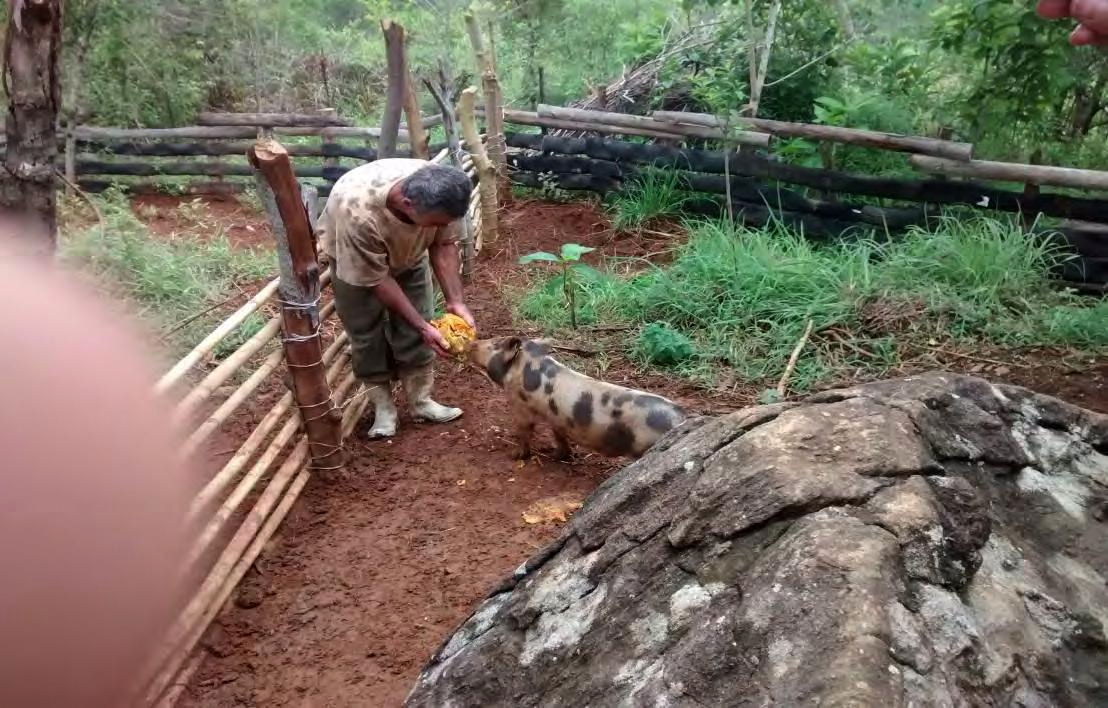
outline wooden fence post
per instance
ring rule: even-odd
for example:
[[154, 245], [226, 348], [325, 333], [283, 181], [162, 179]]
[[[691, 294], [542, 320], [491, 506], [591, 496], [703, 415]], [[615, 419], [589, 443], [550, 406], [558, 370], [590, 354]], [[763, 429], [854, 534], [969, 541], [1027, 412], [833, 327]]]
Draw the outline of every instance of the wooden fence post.
[[378, 158], [388, 158], [395, 157], [401, 115], [405, 101], [404, 28], [400, 25], [387, 20], [381, 20], [381, 26], [385, 41], [388, 79], [385, 110], [382, 120], [380, 137], [378, 141]]
[[428, 133], [423, 126], [421, 112], [416, 88], [413, 82], [408, 59], [406, 35], [401, 27], [401, 54], [402, 68], [401, 73], [404, 84], [404, 109], [412, 154], [413, 158], [428, 160], [430, 156]]
[[31, 253], [49, 258], [55, 253], [57, 236], [55, 183], [56, 177], [55, 159], [58, 151], [56, 125], [61, 102], [59, 76], [62, 12], [61, 0], [26, 0], [9, 3], [4, 54], [4, 80], [8, 99], [6, 130], [6, 150], [0, 185], [0, 208], [24, 221], [19, 228]]
[[262, 139], [249, 151], [249, 161], [259, 175], [258, 190], [276, 237], [280, 282], [278, 290], [286, 361], [292, 381], [292, 389], [308, 439], [312, 467], [321, 470], [339, 469], [344, 463], [340, 412], [335, 406], [325, 373], [320, 335], [319, 300], [321, 289], [317, 251], [309, 219], [287, 150], [278, 141]]
[[494, 59], [486, 47], [476, 18], [470, 13], [465, 16], [468, 33], [475, 55], [478, 69], [482, 76], [482, 86], [485, 103], [485, 114], [487, 149], [487, 156], [496, 171], [498, 194], [505, 198], [510, 196], [507, 179], [506, 147], [504, 135], [504, 120], [502, 95], [495, 69]]
[[[545, 72], [544, 67], [540, 65], [537, 70], [538, 76], [538, 103], [533, 109], [537, 111], [538, 104], [546, 104], [545, 77]], [[548, 129], [545, 127], [540, 127], [540, 133], [544, 136], [548, 134]]]
[[[424, 83], [440, 110], [443, 120], [443, 126], [447, 138], [452, 164], [463, 170], [463, 153], [458, 127], [452, 107], [451, 83], [448, 78], [444, 62], [440, 61], [438, 78], [440, 83], [438, 87], [425, 78]], [[462, 260], [462, 279], [467, 282], [472, 280], [476, 257], [474, 225], [468, 213], [463, 218], [464, 234]]]
[[498, 207], [496, 170], [487, 153], [478, 133], [475, 115], [475, 104], [476, 88], [471, 87], [464, 89], [459, 101], [458, 114], [467, 148], [473, 160], [478, 177], [482, 234], [482, 242], [492, 244], [498, 239], [498, 228], [497, 217]]

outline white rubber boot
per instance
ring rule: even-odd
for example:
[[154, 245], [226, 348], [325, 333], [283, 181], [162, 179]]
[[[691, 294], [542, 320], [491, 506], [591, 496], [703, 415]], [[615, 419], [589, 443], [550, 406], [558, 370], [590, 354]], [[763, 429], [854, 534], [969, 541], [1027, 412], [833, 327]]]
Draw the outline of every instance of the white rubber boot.
[[455, 420], [461, 416], [463, 412], [460, 408], [444, 406], [431, 399], [431, 393], [434, 381], [433, 368], [429, 366], [425, 368], [406, 372], [402, 378], [402, 382], [414, 420], [418, 422], [443, 423]]
[[390, 438], [396, 435], [398, 414], [394, 403], [390, 384], [372, 384], [367, 387], [367, 394], [374, 411], [374, 424], [368, 433], [370, 439]]

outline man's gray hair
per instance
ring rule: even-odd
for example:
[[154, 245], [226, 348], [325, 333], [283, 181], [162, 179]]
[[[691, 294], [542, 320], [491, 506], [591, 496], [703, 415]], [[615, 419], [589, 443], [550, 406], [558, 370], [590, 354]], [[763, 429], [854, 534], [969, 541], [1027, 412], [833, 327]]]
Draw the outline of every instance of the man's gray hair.
[[402, 181], [401, 186], [401, 194], [410, 200], [415, 211], [422, 214], [445, 214], [455, 219], [463, 217], [468, 209], [472, 184], [465, 172], [455, 167], [436, 164], [430, 164], [421, 168]]

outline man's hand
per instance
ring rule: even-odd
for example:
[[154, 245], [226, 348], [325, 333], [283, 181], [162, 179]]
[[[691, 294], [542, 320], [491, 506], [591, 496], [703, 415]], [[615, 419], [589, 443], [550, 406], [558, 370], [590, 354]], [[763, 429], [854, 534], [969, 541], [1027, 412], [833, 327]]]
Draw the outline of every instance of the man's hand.
[[439, 356], [446, 358], [450, 356], [447, 342], [441, 333], [434, 327], [427, 322], [419, 329], [425, 343]]
[[459, 277], [460, 263], [457, 245], [450, 243], [445, 244], [436, 244], [429, 248], [429, 253], [431, 264], [444, 296], [447, 311], [460, 317], [476, 330], [475, 320], [463, 302], [463, 288]]
[[374, 294], [388, 309], [392, 314], [400, 317], [406, 321], [411, 328], [419, 332], [425, 343], [441, 356], [449, 356], [447, 343], [441, 334], [421, 316], [401, 288], [392, 277], [387, 277], [381, 283], [374, 287]]
[[447, 312], [462, 318], [468, 325], [476, 330], [476, 324], [474, 318], [466, 306], [460, 302], [455, 302], [453, 303], [447, 303], [445, 308]]
[[1086, 45], [1108, 45], [1108, 0], [1039, 0], [1037, 10], [1042, 17], [1053, 19], [1071, 18], [1080, 23], [1070, 36], [1071, 43], [1077, 46]]

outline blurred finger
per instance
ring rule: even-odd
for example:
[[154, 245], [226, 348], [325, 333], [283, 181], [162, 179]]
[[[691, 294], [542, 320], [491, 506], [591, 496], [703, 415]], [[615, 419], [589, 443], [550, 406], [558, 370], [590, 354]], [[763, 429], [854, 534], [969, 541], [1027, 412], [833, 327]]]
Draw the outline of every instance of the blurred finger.
[[1080, 25], [1071, 33], [1070, 38], [1071, 43], [1076, 46], [1085, 46], [1096, 45], [1103, 46], [1108, 45], [1108, 37], [1097, 33], [1085, 25]]
[[[1075, 19], [1083, 26], [1096, 35], [1108, 35], [1108, 4], [1103, 0], [1073, 0], [1070, 4], [1069, 15]], [[1096, 43], [1095, 41], [1085, 43]]]
[[1060, 19], [1070, 16], [1070, 10], [1071, 0], [1039, 0], [1037, 7], [1037, 11], [1040, 16], [1050, 19]]

